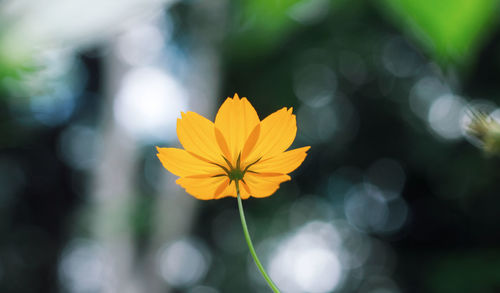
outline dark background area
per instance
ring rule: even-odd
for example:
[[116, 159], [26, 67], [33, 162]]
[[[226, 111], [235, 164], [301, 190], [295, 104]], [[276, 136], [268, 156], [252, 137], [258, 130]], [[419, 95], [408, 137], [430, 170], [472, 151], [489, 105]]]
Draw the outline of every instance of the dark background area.
[[[197, 104], [197, 99], [209, 99], [213, 105], [203, 114], [213, 121], [215, 111], [226, 97], [236, 93], [249, 98], [261, 119], [284, 106], [293, 106], [298, 120], [298, 131], [294, 146], [312, 145], [305, 162], [271, 198], [244, 201], [252, 236], [271, 276], [285, 292], [500, 292], [500, 184], [500, 160], [473, 146], [463, 129], [464, 108], [480, 106], [495, 112], [499, 97], [500, 32], [493, 16], [484, 11], [469, 27], [481, 27], [477, 32], [464, 30], [462, 39], [441, 45], [432, 30], [447, 33], [431, 18], [394, 1], [376, 3], [315, 0], [307, 12], [278, 1], [245, 1], [228, 4], [212, 18], [200, 1], [181, 2], [162, 9], [162, 17], [169, 20], [172, 36], [163, 50], [181, 55], [159, 65], [175, 68], [179, 58], [192, 65], [200, 41], [218, 57], [219, 90], [190, 98], [190, 105]], [[101, 41], [74, 50], [73, 68], [57, 78], [72, 94], [71, 110], [63, 118], [65, 98], [38, 106], [36, 99], [49, 99], [58, 92], [47, 82], [40, 88], [24, 90], [30, 76], [51, 66], [50, 62], [34, 69], [23, 64], [3, 65], [0, 111], [0, 292], [119, 292], [107, 286], [108, 257], [97, 257], [95, 262], [84, 262], [107, 246], [93, 227], [95, 220], [126, 227], [132, 237], [115, 236], [119, 241], [129, 241], [133, 280], [160, 275], [159, 287], [142, 287], [140, 280], [131, 292], [267, 292], [252, 263], [243, 240], [234, 198], [197, 203], [173, 183], [154, 156], [154, 145], [176, 146], [176, 137], [136, 142], [132, 177], [124, 180], [134, 187], [121, 218], [112, 213], [98, 216], [100, 201], [94, 199], [96, 177], [108, 175], [97, 172], [99, 163], [81, 164], [71, 159], [102, 154], [113, 114], [108, 83], [114, 84], [106, 65], [117, 56]], [[188, 243], [194, 253], [182, 252], [176, 261], [196, 264], [197, 257], [204, 261], [205, 269], [191, 277], [189, 266], [178, 265], [181, 276], [156, 271], [156, 259], [164, 259], [154, 246], [155, 233], [167, 224], [157, 220], [155, 208], [162, 197], [183, 197], [197, 207], [186, 211], [185, 218], [174, 219], [169, 225], [187, 227], [183, 233], [175, 233], [165, 242], [166, 264], [175, 257], [168, 253], [175, 243]], [[316, 240], [310, 237], [323, 237], [313, 254], [300, 244]], [[180, 84], [187, 88], [197, 86], [181, 75]], [[292, 256], [301, 259], [309, 260], [300, 264], [284, 262]], [[440, 18], [453, 17], [453, 10], [440, 12]], [[67, 135], [77, 125], [80, 136]], [[107, 203], [119, 211], [122, 205], [112, 201]], [[466, 12], [456, 19], [468, 23]], [[12, 79], [20, 85], [13, 90]], [[172, 75], [186, 70], [181, 66]], [[199, 20], [200, 10], [207, 17]], [[169, 206], [181, 209], [174, 201]], [[283, 270], [281, 276], [273, 267]]]

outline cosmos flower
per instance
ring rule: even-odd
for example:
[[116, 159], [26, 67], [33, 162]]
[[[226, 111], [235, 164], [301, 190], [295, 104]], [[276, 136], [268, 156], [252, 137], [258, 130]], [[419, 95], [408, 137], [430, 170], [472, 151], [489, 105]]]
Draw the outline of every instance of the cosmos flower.
[[497, 119], [492, 116], [480, 110], [476, 109], [470, 109], [466, 112], [469, 117], [469, 121], [466, 121], [465, 125], [465, 132], [471, 137], [473, 142], [485, 151], [486, 154], [491, 155], [495, 155], [500, 156], [500, 124]]
[[236, 93], [233, 98], [227, 98], [218, 111], [214, 123], [194, 112], [181, 113], [181, 117], [177, 122], [177, 131], [178, 137], [184, 149], [157, 147], [158, 157], [165, 168], [174, 174], [180, 177], [176, 182], [194, 197], [204, 200], [217, 199], [229, 196], [237, 197], [236, 185], [239, 185], [242, 200], [251, 196], [259, 198], [270, 196], [278, 189], [281, 183], [290, 180], [289, 173], [295, 170], [304, 160], [309, 146], [287, 151], [296, 136], [296, 119], [291, 109], [283, 108], [273, 113], [261, 121], [252, 105], [246, 98], [240, 99]]

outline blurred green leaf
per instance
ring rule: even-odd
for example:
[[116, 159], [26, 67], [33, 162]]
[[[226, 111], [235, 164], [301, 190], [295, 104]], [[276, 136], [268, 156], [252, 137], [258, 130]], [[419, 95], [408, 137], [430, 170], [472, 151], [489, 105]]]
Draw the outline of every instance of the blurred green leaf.
[[269, 1], [265, 0], [253, 0], [249, 1], [244, 1], [240, 2], [241, 7], [237, 9], [241, 14], [235, 16], [235, 23], [233, 27], [234, 40], [233, 41], [235, 47], [247, 48], [243, 50], [237, 50], [240, 52], [246, 52], [256, 50], [264, 50], [285, 37], [295, 25], [294, 21], [288, 16], [287, 11], [293, 5], [301, 0], [277, 1], [273, 0]]
[[471, 61], [498, 19], [498, 0], [442, 0], [438, 1], [430, 0], [383, 0], [383, 10], [402, 27], [408, 33], [434, 55], [437, 60], [443, 63], [465, 64]]
[[33, 60], [33, 56], [27, 53], [24, 49], [11, 44], [6, 45], [7, 41], [6, 43], [4, 36], [0, 30], [0, 92], [4, 91], [7, 85], [9, 80], [13, 80], [17, 81], [21, 79], [24, 75], [35, 72], [41, 68], [35, 65]]
[[296, 30], [306, 25], [314, 24], [320, 21], [326, 17], [329, 11], [344, 2], [341, 0], [245, 0], [237, 3], [233, 8], [235, 12], [232, 17], [231, 34], [231, 45], [233, 54], [238, 55], [256, 54], [265, 52], [274, 48], [288, 37]]

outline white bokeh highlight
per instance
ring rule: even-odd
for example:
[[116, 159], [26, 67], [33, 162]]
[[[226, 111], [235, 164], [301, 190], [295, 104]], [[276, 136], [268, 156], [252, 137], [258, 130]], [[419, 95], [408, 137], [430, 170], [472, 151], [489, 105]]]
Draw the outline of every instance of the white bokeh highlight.
[[334, 226], [325, 222], [315, 221], [307, 224], [289, 238], [285, 238], [278, 246], [272, 256], [269, 267], [269, 274], [279, 288], [284, 292], [295, 293], [303, 292], [320, 293], [332, 292], [341, 282], [343, 275], [342, 267], [339, 255], [340, 236], [336, 231]]
[[123, 81], [114, 105], [114, 111], [115, 117], [120, 125], [133, 136], [142, 141], [150, 142], [165, 141], [175, 136], [176, 123], [178, 116], [181, 111], [186, 111], [188, 103], [187, 93], [181, 85], [170, 75], [159, 69], [147, 67], [138, 67], [128, 72]]

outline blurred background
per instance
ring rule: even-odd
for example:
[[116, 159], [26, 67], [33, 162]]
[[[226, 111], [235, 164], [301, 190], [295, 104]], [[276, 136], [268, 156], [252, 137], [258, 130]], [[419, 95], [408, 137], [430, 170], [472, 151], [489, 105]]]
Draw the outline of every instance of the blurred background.
[[484, 154], [478, 141], [464, 131], [469, 108], [500, 115], [500, 44], [499, 3], [495, 0], [391, 0], [369, 1], [322, 0], [184, 0], [64, 0], [2, 0], [0, 10], [0, 292], [72, 292], [76, 293], [151, 292], [221, 293], [232, 292], [270, 292], [248, 254], [234, 198], [201, 202], [186, 194], [156, 159], [154, 146], [179, 146], [174, 127], [181, 111], [197, 111], [212, 120], [223, 99], [236, 93], [248, 97], [262, 118], [285, 106], [293, 106], [299, 123], [295, 147], [312, 145], [305, 162], [271, 198], [244, 201], [251, 235], [265, 267], [283, 292], [350, 292], [373, 293], [426, 292], [449, 293], [500, 292], [500, 159]]

